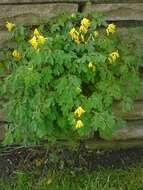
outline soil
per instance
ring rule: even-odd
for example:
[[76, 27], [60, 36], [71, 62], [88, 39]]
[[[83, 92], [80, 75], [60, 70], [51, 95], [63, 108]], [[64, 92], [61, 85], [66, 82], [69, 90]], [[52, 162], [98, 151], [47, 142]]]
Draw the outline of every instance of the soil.
[[45, 168], [59, 170], [67, 169], [80, 171], [81, 170], [89, 170], [91, 171], [96, 170], [100, 168], [126, 168], [135, 165], [143, 163], [143, 149], [133, 149], [113, 151], [90, 151], [86, 149], [84, 148], [86, 147], [81, 147], [77, 150], [72, 151], [65, 148], [60, 150], [60, 149], [52, 151], [49, 151], [41, 147], [31, 148], [22, 148], [18, 147], [14, 146], [16, 147], [6, 147], [0, 148], [0, 177], [11, 176], [15, 171], [20, 170], [32, 171], [33, 168], [39, 168], [37, 169]]

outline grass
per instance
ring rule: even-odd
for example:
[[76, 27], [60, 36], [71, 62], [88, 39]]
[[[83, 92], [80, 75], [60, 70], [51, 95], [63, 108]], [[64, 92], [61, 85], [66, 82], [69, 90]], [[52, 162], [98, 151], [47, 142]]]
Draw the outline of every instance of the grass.
[[107, 170], [103, 169], [97, 171], [91, 172], [86, 172], [62, 171], [57, 172], [53, 171], [48, 171], [41, 175], [39, 170], [39, 173], [31, 172], [16, 172], [15, 176], [11, 179], [8, 181], [0, 180], [0, 190], [143, 190], [143, 166], [138, 166], [133, 168], [131, 168], [125, 169], [127, 170], [121, 169], [105, 169]]

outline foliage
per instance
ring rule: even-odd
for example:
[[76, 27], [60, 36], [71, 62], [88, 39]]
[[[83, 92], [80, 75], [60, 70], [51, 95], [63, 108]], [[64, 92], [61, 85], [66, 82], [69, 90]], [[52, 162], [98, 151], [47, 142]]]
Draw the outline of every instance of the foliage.
[[114, 190], [118, 189], [123, 190], [142, 190], [143, 186], [143, 169], [142, 164], [141, 166], [129, 167], [131, 168], [123, 169], [102, 169], [95, 171], [92, 172], [86, 171], [77, 172], [73, 170], [74, 171], [60, 171], [56, 172], [54, 171], [50, 171], [42, 172], [42, 176], [41, 177], [41, 172], [34, 172], [36, 171], [28, 172], [20, 172], [22, 171], [17, 172], [11, 180], [4, 180], [0, 179], [0, 189], [5, 190], [48, 190], [54, 190], [52, 189], [59, 190], [74, 190], [75, 188], [78, 190]]
[[17, 44], [17, 48], [11, 52], [11, 50], [5, 52], [5, 60], [2, 64], [5, 69], [9, 74], [4, 81], [2, 89], [3, 96], [7, 97], [8, 101], [6, 107], [6, 114], [9, 122], [7, 135], [4, 143], [10, 143], [15, 142], [27, 144], [33, 143], [37, 143], [42, 140], [48, 140], [49, 143], [55, 143], [57, 139], [73, 140], [89, 136], [97, 131], [105, 138], [109, 138], [115, 128], [120, 123], [120, 119], [116, 118], [112, 110], [114, 101], [118, 101], [121, 106], [121, 111], [129, 111], [132, 107], [133, 100], [138, 90], [140, 81], [138, 72], [140, 61], [140, 57], [135, 54], [135, 45], [129, 42], [125, 42], [116, 31], [116, 27], [113, 23], [108, 25], [105, 21], [103, 16], [99, 13], [88, 15], [79, 14], [70, 16], [64, 13], [54, 18], [49, 20], [44, 24], [35, 29], [22, 26], [17, 26], [13, 25], [11, 33], [11, 40]]

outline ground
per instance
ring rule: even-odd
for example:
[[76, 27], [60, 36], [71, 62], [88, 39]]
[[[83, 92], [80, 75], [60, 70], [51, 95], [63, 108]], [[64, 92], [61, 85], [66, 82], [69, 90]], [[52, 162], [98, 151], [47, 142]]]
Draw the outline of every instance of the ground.
[[79, 149], [71, 151], [65, 148], [65, 149], [49, 151], [41, 147], [35, 148], [8, 147], [1, 149], [0, 156], [0, 190], [68, 190], [116, 190], [143, 190], [143, 149], [134, 149], [115, 151], [98, 151], [91, 151], [81, 147]]

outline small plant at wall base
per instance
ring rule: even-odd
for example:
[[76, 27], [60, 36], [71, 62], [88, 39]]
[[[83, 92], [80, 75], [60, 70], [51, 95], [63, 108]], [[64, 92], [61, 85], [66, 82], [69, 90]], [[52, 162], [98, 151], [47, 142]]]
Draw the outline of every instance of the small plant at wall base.
[[138, 70], [139, 70], [140, 57], [135, 53], [135, 47], [131, 44], [122, 40], [116, 31], [116, 27], [114, 23], [107, 24], [101, 14], [97, 13], [96, 14], [86, 15], [80, 14], [68, 16], [67, 14], [62, 14], [55, 18], [49, 20], [46, 24], [42, 25], [37, 28], [30, 29], [7, 22], [6, 26], [12, 37], [12, 41], [16, 42], [18, 47], [7, 53], [6, 61], [2, 62], [3, 66], [10, 74], [5, 78], [3, 88], [3, 95], [9, 99], [5, 108], [7, 117], [9, 123], [5, 143], [12, 143], [14, 142], [27, 144], [34, 143], [38, 143], [42, 140], [48, 140], [49, 143], [56, 143], [57, 140], [64, 139], [68, 141], [90, 137], [94, 132], [98, 131], [101, 136], [105, 138], [110, 138], [114, 129], [121, 124], [121, 119], [117, 118], [112, 110], [114, 101], [118, 101], [121, 106], [121, 111], [128, 111], [132, 108], [133, 100], [138, 90], [140, 82]]

